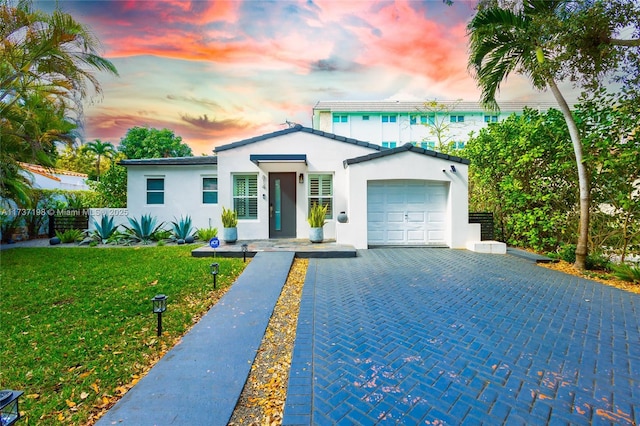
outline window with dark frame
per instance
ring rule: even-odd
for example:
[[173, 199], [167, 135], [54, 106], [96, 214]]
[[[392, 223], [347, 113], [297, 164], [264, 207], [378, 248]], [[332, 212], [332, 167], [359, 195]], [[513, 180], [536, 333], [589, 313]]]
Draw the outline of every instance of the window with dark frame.
[[147, 178], [146, 183], [146, 201], [148, 205], [159, 205], [164, 204], [164, 178], [155, 177], [153, 178]]

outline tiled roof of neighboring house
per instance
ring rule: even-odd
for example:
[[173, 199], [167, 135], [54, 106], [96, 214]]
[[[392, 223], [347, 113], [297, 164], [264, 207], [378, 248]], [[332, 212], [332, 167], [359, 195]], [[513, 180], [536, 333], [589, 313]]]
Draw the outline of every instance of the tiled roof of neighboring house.
[[470, 160], [463, 158], [446, 154], [414, 146], [410, 142], [400, 147], [383, 150], [383, 151], [370, 154], [345, 160], [343, 163], [345, 167], [352, 164], [360, 163], [404, 152], [409, 151], [424, 155], [443, 159], [449, 161], [470, 165]]
[[190, 157], [175, 157], [163, 158], [141, 159], [129, 159], [121, 160], [118, 164], [125, 166], [152, 165], [217, 165], [218, 161], [217, 156], [194, 156]]
[[[421, 112], [427, 113], [434, 112], [425, 109], [425, 103], [431, 101], [318, 101], [312, 111], [345, 112]], [[499, 102], [501, 112], [517, 112], [521, 111], [526, 107], [534, 109], [539, 109], [544, 111], [557, 106], [557, 104], [550, 102], [535, 102], [531, 103], [521, 102]], [[445, 105], [445, 114], [449, 110], [463, 112], [484, 112], [488, 111], [477, 102], [463, 101], [450, 101], [445, 100], [436, 102]]]
[[20, 167], [27, 171], [43, 176], [55, 181], [60, 181], [60, 178], [54, 175], [62, 175], [79, 177], [84, 178], [88, 178], [87, 174], [80, 173], [72, 171], [65, 170], [52, 168], [39, 165], [32, 164], [19, 162]]
[[368, 142], [342, 136], [306, 127], [296, 124], [294, 127], [243, 140], [225, 145], [219, 146], [214, 149], [215, 152], [219, 152], [247, 145], [257, 142], [284, 135], [297, 132], [302, 132], [315, 134], [327, 138], [343, 142], [362, 146], [377, 150], [378, 151], [386, 149], [378, 145], [372, 144]]

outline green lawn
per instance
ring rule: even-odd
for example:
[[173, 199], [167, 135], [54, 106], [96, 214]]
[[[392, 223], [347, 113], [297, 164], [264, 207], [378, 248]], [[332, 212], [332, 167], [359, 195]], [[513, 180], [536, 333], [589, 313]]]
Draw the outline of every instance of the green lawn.
[[[221, 295], [242, 271], [245, 265], [241, 259], [216, 258], [220, 265], [218, 291], [214, 291], [209, 268], [212, 258], [192, 258], [190, 252], [195, 246], [112, 248], [21, 248], [1, 251], [0, 258], [0, 387], [25, 391], [20, 403], [26, 424], [84, 424], [98, 413], [108, 408], [148, 370], [197, 320]], [[163, 336], [157, 339], [157, 318], [152, 312], [151, 297], [160, 293], [168, 295], [168, 307], [163, 317]]]

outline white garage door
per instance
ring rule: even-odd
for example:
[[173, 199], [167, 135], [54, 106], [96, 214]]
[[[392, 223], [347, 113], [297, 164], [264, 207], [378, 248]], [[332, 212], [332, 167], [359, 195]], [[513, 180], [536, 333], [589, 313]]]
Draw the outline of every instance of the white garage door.
[[445, 243], [447, 189], [446, 184], [414, 180], [398, 180], [394, 181], [372, 181], [368, 183], [367, 196], [368, 230], [368, 245], [441, 245]]

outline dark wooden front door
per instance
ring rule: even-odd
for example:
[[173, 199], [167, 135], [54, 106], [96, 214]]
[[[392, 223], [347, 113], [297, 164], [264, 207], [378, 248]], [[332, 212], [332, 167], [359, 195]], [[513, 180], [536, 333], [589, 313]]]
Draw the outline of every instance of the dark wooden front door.
[[269, 238], [296, 238], [296, 173], [269, 173]]

